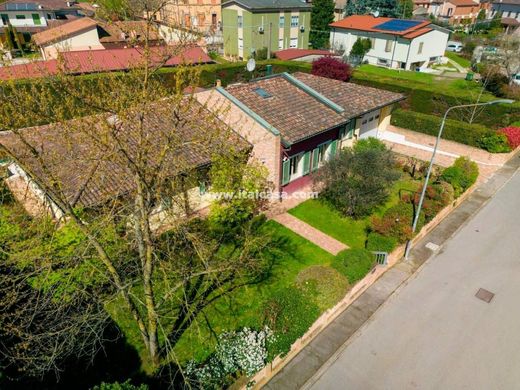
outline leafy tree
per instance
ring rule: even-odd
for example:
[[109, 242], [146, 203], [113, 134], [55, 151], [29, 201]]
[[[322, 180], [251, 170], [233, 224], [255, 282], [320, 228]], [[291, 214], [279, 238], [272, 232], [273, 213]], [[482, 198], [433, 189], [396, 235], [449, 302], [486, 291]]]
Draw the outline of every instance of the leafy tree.
[[412, 18], [413, 14], [414, 4], [413, 5], [413, 0], [399, 0], [398, 3], [399, 11], [398, 9], [398, 14], [400, 18], [404, 18], [407, 19]]
[[388, 17], [400, 17], [399, 12], [400, 8], [397, 0], [355, 0], [347, 2], [346, 6], [345, 11], [346, 16], [355, 15], [362, 15], [377, 11], [379, 12], [379, 16]]
[[334, 18], [334, 12], [335, 4], [333, 0], [316, 0], [312, 2], [311, 19], [311, 28], [309, 40], [313, 48], [327, 48], [329, 45], [329, 33], [330, 29], [329, 24], [333, 22]]
[[358, 38], [354, 44], [353, 45], [350, 53], [349, 56], [353, 62], [361, 63], [363, 61], [364, 57], [371, 48], [371, 43], [370, 39], [366, 38]]
[[348, 64], [342, 61], [332, 57], [328, 56], [326, 57], [322, 57], [314, 61], [313, 60], [311, 73], [315, 75], [329, 78], [344, 81], [349, 81], [352, 75], [352, 67]]
[[393, 154], [381, 141], [372, 138], [365, 140], [361, 140], [352, 148], [345, 148], [333, 159], [327, 162], [317, 175], [317, 182], [323, 189], [319, 195], [335, 206], [342, 214], [358, 218], [368, 214], [387, 199], [391, 186], [400, 176], [399, 171], [395, 168], [396, 164]]

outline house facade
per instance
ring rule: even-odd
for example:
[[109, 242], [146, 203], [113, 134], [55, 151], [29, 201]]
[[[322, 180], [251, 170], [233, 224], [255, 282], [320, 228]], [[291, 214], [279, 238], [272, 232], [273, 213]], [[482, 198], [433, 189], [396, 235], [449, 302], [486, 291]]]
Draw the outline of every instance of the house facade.
[[380, 17], [375, 17], [371, 15], [353, 15], [342, 20], [331, 24], [330, 44], [333, 50], [342, 51], [348, 56], [355, 42], [359, 39], [371, 39], [371, 48], [366, 54], [364, 58], [370, 64], [392, 68], [408, 70], [423, 69], [439, 60], [444, 54], [449, 35], [449, 31], [433, 24], [429, 21], [406, 20]]
[[221, 0], [170, 0], [160, 12], [159, 20], [167, 23], [171, 26], [177, 27], [204, 33], [216, 33], [221, 27], [222, 20], [221, 17]]
[[489, 1], [469, 0], [414, 0], [414, 10], [425, 9], [426, 14], [434, 17], [446, 23], [456, 26], [471, 24], [475, 22], [480, 11], [483, 9], [487, 17], [490, 6]]
[[244, 59], [251, 57], [258, 49], [269, 48], [271, 52], [291, 48], [307, 49], [309, 44], [311, 4], [298, 0], [281, 0], [274, 2], [265, 2], [258, 0], [229, 0], [222, 4], [224, 54], [229, 57]]
[[501, 18], [502, 25], [506, 33], [511, 34], [520, 35], [520, 0], [497, 0], [492, 3], [491, 8], [491, 18], [495, 17], [498, 14]]
[[48, 28], [54, 22], [64, 21], [73, 18], [82, 16], [81, 9], [75, 1], [55, 0], [23, 1], [15, 0], [9, 0], [0, 4], [0, 32], [9, 24], [16, 28], [20, 33], [33, 34]]
[[395, 103], [405, 98], [402, 94], [352, 84], [303, 73], [288, 74], [284, 73], [265, 77], [245, 84], [238, 84], [198, 93], [194, 96], [204, 105], [219, 110], [222, 120], [253, 145], [251, 156], [265, 165], [269, 172], [269, 179], [275, 193], [292, 193], [308, 186], [312, 181], [312, 174], [344, 147], [351, 146], [355, 140], [370, 137], [376, 137], [385, 130], [389, 123], [392, 108]]

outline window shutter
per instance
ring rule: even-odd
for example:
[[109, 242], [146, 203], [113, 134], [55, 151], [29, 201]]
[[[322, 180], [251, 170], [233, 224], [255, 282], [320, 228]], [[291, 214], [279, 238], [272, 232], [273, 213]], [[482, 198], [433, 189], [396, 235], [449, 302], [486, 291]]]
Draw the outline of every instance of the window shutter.
[[333, 159], [336, 155], [337, 149], [337, 140], [333, 140], [330, 146], [329, 160]]
[[315, 148], [312, 153], [312, 171], [314, 171], [318, 169], [319, 161], [319, 147], [317, 148]]
[[311, 152], [309, 151], [305, 153], [303, 157], [303, 175], [305, 175], [309, 173], [310, 172], [310, 168]]
[[290, 179], [290, 159], [289, 159], [283, 162], [283, 169], [282, 167], [283, 172], [282, 181], [282, 185], [285, 185], [289, 183]]

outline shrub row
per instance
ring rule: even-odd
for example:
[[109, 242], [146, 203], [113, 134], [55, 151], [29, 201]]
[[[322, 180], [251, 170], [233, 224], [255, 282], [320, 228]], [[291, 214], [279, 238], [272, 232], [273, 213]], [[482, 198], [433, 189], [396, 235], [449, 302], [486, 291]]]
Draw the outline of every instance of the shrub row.
[[[491, 152], [499, 152], [508, 151], [509, 149], [504, 150], [507, 145], [507, 139], [484, 126], [479, 124], [470, 124], [455, 120], [447, 119], [444, 130], [441, 138], [488, 150]], [[392, 113], [391, 122], [393, 125], [434, 136], [437, 136], [441, 124], [442, 118], [435, 116], [401, 109], [397, 109]]]
[[[442, 116], [449, 107], [460, 104], [468, 104], [475, 103], [473, 96], [462, 91], [451, 91], [451, 93], [436, 90], [434, 85], [408, 80], [405, 81], [388, 77], [379, 76], [371, 73], [365, 73], [361, 71], [355, 71], [351, 81], [359, 84], [406, 94], [407, 98], [402, 104], [402, 106], [421, 113]], [[489, 127], [495, 129], [506, 126], [516, 121], [520, 121], [520, 102], [510, 105], [491, 105], [480, 111], [476, 117], [475, 122]]]

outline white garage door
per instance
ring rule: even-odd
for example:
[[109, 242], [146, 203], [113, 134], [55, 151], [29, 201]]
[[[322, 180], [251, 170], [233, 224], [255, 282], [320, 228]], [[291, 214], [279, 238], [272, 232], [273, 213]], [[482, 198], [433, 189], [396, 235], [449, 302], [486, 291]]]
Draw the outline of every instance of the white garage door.
[[360, 135], [359, 138], [377, 137], [379, 119], [380, 115], [380, 110], [378, 110], [365, 114], [361, 119]]

